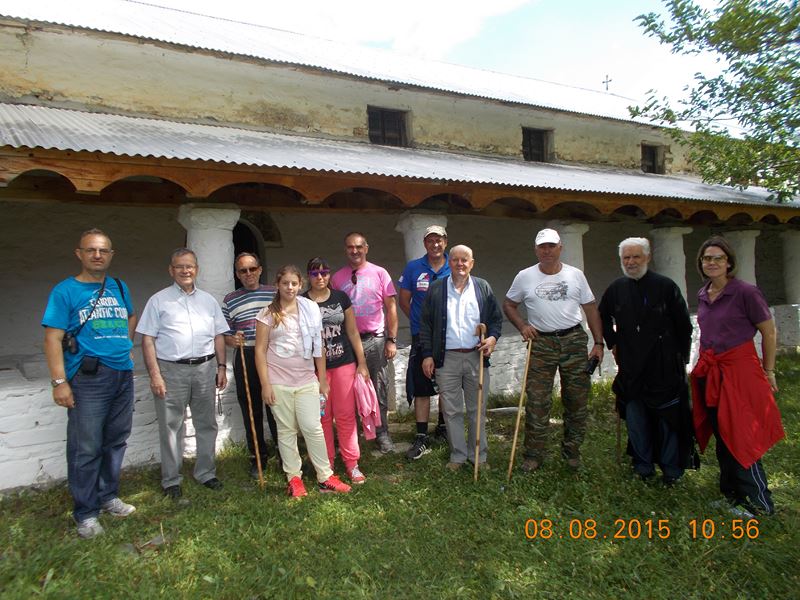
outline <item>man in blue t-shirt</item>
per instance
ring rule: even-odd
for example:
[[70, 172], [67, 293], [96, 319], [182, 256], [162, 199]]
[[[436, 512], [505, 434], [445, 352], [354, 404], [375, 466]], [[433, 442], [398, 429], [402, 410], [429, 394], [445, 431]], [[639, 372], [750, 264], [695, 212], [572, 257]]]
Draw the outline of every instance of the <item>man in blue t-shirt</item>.
[[[409, 460], [416, 460], [430, 452], [428, 436], [428, 421], [430, 413], [430, 396], [438, 394], [432, 381], [423, 375], [421, 364], [422, 357], [419, 351], [419, 336], [421, 309], [423, 301], [432, 282], [451, 274], [446, 252], [447, 236], [445, 228], [437, 225], [432, 225], [426, 229], [423, 241], [427, 254], [407, 264], [399, 281], [399, 301], [401, 310], [409, 317], [412, 340], [406, 377], [406, 388], [409, 405], [414, 402], [417, 434], [413, 446], [407, 451], [406, 456]], [[435, 434], [441, 440], [447, 439], [442, 411], [440, 409], [438, 423]]]
[[75, 255], [81, 263], [81, 273], [57, 284], [50, 294], [42, 321], [45, 331], [44, 349], [51, 378], [55, 403], [68, 409], [67, 438], [68, 483], [74, 502], [73, 514], [79, 536], [91, 539], [104, 531], [97, 518], [101, 511], [117, 517], [125, 517], [135, 511], [135, 507], [122, 501], [118, 496], [120, 471], [132, 424], [133, 402], [133, 381], [132, 340], [136, 319], [127, 286], [120, 280], [106, 276], [114, 253], [110, 238], [97, 228], [82, 233]]

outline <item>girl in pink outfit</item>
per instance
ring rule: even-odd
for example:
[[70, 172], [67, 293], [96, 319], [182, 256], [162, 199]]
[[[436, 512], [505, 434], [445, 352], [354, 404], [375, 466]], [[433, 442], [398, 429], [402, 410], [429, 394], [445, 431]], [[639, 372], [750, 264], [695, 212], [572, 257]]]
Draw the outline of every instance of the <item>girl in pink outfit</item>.
[[326, 452], [324, 435], [320, 421], [320, 396], [328, 393], [325, 360], [322, 356], [322, 323], [319, 309], [315, 303], [298, 295], [302, 284], [301, 273], [293, 264], [280, 268], [276, 277], [278, 292], [271, 304], [257, 315], [255, 361], [262, 388], [262, 401], [271, 408], [277, 424], [278, 440], [283, 467], [289, 483], [288, 494], [293, 497], [301, 497], [307, 494], [301, 478], [301, 461], [297, 444], [298, 430], [303, 434], [311, 461], [315, 468], [320, 492], [348, 492], [351, 488], [339, 480], [332, 472]]
[[369, 374], [350, 299], [346, 293], [329, 288], [331, 268], [324, 259], [318, 257], [310, 260], [307, 266], [309, 288], [304, 296], [316, 302], [321, 312], [322, 320], [322, 336], [325, 344], [327, 381], [330, 387], [325, 413], [321, 419], [330, 464], [332, 469], [335, 457], [333, 423], [335, 419], [340, 454], [344, 463], [347, 475], [353, 484], [363, 484], [366, 480], [358, 465], [360, 454], [358, 443], [354, 381], [359, 376], [369, 380]]

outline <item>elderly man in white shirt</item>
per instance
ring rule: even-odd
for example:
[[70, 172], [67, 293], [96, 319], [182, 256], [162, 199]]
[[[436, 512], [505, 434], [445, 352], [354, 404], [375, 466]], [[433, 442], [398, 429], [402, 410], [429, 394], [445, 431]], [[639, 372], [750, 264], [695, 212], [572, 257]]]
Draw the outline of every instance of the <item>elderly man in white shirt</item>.
[[[423, 302], [420, 323], [420, 345], [423, 358], [422, 369], [427, 378], [435, 377], [439, 387], [440, 403], [445, 417], [450, 448], [450, 458], [447, 467], [455, 471], [473, 457], [469, 455], [469, 448], [475, 447], [478, 412], [477, 408], [480, 360], [488, 367], [488, 360], [501, 334], [502, 313], [490, 286], [485, 280], [470, 275], [474, 262], [472, 251], [468, 246], [460, 245], [452, 249], [449, 256], [451, 274], [433, 282]], [[485, 427], [481, 427], [478, 467], [487, 468], [487, 441]], [[487, 334], [482, 342], [476, 333], [477, 326], [482, 323], [487, 327]], [[489, 389], [489, 370], [485, 369], [484, 390]], [[468, 420], [466, 441], [464, 435], [464, 416], [465, 408]], [[483, 403], [480, 419], [485, 423], [485, 403]]]
[[196, 436], [197, 458], [193, 477], [209, 489], [217, 490], [223, 487], [215, 472], [215, 453], [217, 426], [215, 411], [215, 389], [223, 389], [227, 384], [224, 334], [230, 329], [219, 305], [212, 295], [194, 287], [198, 269], [196, 254], [189, 249], [181, 248], [172, 253], [169, 270], [175, 284], [156, 293], [148, 300], [136, 330], [142, 336], [142, 346], [145, 363], [149, 373], [159, 426], [162, 483], [165, 496], [176, 500], [182, 495], [181, 480], [185, 410], [189, 405]]

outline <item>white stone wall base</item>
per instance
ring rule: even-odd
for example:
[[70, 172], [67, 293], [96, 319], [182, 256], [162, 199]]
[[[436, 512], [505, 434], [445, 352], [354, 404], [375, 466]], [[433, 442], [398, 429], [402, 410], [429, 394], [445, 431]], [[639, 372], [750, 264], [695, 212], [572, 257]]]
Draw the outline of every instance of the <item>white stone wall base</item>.
[[[44, 487], [64, 480], [66, 476], [65, 446], [66, 442], [66, 410], [53, 404], [51, 389], [44, 372], [34, 380], [26, 379], [19, 371], [0, 371], [0, 405], [3, 409], [0, 419], [0, 490], [6, 491], [29, 486]], [[147, 375], [139, 372], [135, 377], [135, 403], [132, 435], [128, 441], [124, 467], [152, 464], [159, 462], [158, 427]], [[492, 358], [492, 376], [489, 394], [509, 394], [519, 397], [525, 361], [525, 344], [518, 335], [502, 337]], [[230, 385], [222, 395], [222, 415], [218, 415], [219, 431], [217, 442], [218, 452], [229, 442], [241, 442], [244, 438], [243, 423], [236, 396], [233, 374], [229, 372]], [[785, 352], [800, 351], [800, 304], [773, 307], [779, 334], [779, 349]], [[411, 410], [405, 399], [405, 376], [408, 358], [408, 348], [400, 349], [394, 363], [394, 393], [397, 413], [404, 414]], [[611, 353], [607, 351], [602, 367], [595, 372], [592, 381], [613, 378], [616, 370]], [[193, 428], [188, 418], [185, 451], [186, 458], [194, 456], [195, 449]], [[695, 328], [691, 365], [696, 361], [698, 333]], [[432, 413], [438, 410], [438, 398], [432, 397]], [[32, 367], [25, 370], [27, 374], [38, 370]], [[760, 353], [760, 340], [756, 339], [756, 347]]]

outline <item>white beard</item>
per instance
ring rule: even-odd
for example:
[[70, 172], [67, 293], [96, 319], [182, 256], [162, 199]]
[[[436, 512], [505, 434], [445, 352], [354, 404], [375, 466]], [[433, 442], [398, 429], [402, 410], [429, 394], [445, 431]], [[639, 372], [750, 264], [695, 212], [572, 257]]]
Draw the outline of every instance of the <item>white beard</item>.
[[648, 271], [648, 264], [643, 265], [640, 272], [636, 275], [632, 275], [628, 273], [624, 267], [624, 264], [620, 260], [621, 269], [624, 275], [625, 276], [632, 279], [637, 280], [641, 279]]

